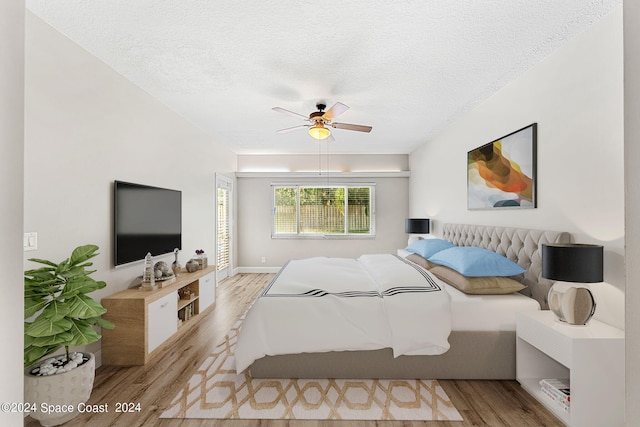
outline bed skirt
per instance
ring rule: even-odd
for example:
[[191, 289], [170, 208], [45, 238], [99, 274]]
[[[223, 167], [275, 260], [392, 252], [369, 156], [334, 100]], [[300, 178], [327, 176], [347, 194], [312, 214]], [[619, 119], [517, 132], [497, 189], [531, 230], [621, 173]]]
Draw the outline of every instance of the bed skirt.
[[366, 351], [348, 351], [317, 353], [306, 353], [271, 356], [267, 356], [255, 361], [250, 368], [251, 376], [257, 378], [352, 378], [365, 379], [369, 378], [390, 379], [456, 379], [511, 380], [516, 378], [515, 331], [452, 331], [449, 340], [451, 347], [446, 353], [434, 356], [401, 356], [394, 359], [390, 348]]

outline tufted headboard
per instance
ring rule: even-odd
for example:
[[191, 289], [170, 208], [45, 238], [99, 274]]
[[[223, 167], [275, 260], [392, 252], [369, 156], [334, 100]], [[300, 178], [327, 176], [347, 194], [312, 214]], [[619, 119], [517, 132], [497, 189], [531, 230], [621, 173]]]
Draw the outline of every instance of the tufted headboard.
[[566, 232], [536, 230], [530, 229], [495, 226], [490, 226], [444, 223], [441, 227], [442, 238], [447, 240], [459, 246], [476, 246], [485, 248], [507, 257], [527, 270], [523, 275], [515, 278], [527, 286], [521, 293], [537, 300], [543, 309], [548, 309], [547, 296], [550, 287], [553, 282], [542, 277], [541, 244], [546, 243], [570, 243], [570, 234]]

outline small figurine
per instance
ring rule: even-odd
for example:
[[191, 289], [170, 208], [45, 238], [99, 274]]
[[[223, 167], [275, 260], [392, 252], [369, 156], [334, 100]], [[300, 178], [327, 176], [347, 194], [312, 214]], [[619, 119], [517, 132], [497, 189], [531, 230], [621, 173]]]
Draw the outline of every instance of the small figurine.
[[174, 275], [177, 276], [179, 275], [179, 272], [181, 268], [181, 266], [178, 260], [178, 256], [179, 250], [180, 249], [176, 248], [174, 250], [175, 259], [172, 264], [171, 267], [172, 270]]
[[141, 289], [146, 290], [152, 290], [156, 289], [155, 278], [155, 274], [153, 268], [153, 261], [151, 253], [147, 253], [145, 257], [145, 265], [143, 273]]

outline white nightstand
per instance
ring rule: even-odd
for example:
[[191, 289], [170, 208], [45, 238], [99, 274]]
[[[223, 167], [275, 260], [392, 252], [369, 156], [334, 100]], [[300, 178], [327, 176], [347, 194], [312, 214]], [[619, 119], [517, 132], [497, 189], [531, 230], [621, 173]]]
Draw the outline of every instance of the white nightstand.
[[[556, 318], [552, 312], [545, 310], [531, 313], [520, 313], [517, 317], [517, 344], [516, 377], [521, 386], [568, 425], [584, 427], [591, 426], [599, 427], [603, 426], [612, 427], [624, 425], [624, 392], [625, 388], [624, 367], [624, 331], [593, 319], [585, 326], [573, 326], [561, 323]], [[571, 401], [569, 414], [562, 409], [542, 392], [538, 381], [543, 378], [569, 378], [571, 387]]]

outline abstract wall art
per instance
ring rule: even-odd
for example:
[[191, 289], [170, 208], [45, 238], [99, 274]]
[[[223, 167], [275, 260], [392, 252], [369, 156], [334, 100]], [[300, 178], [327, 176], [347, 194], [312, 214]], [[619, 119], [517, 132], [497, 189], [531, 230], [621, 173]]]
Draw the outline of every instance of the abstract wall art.
[[467, 180], [468, 194], [468, 210], [479, 209], [536, 208], [536, 160], [537, 122], [525, 127], [468, 152], [467, 160], [468, 166]]

